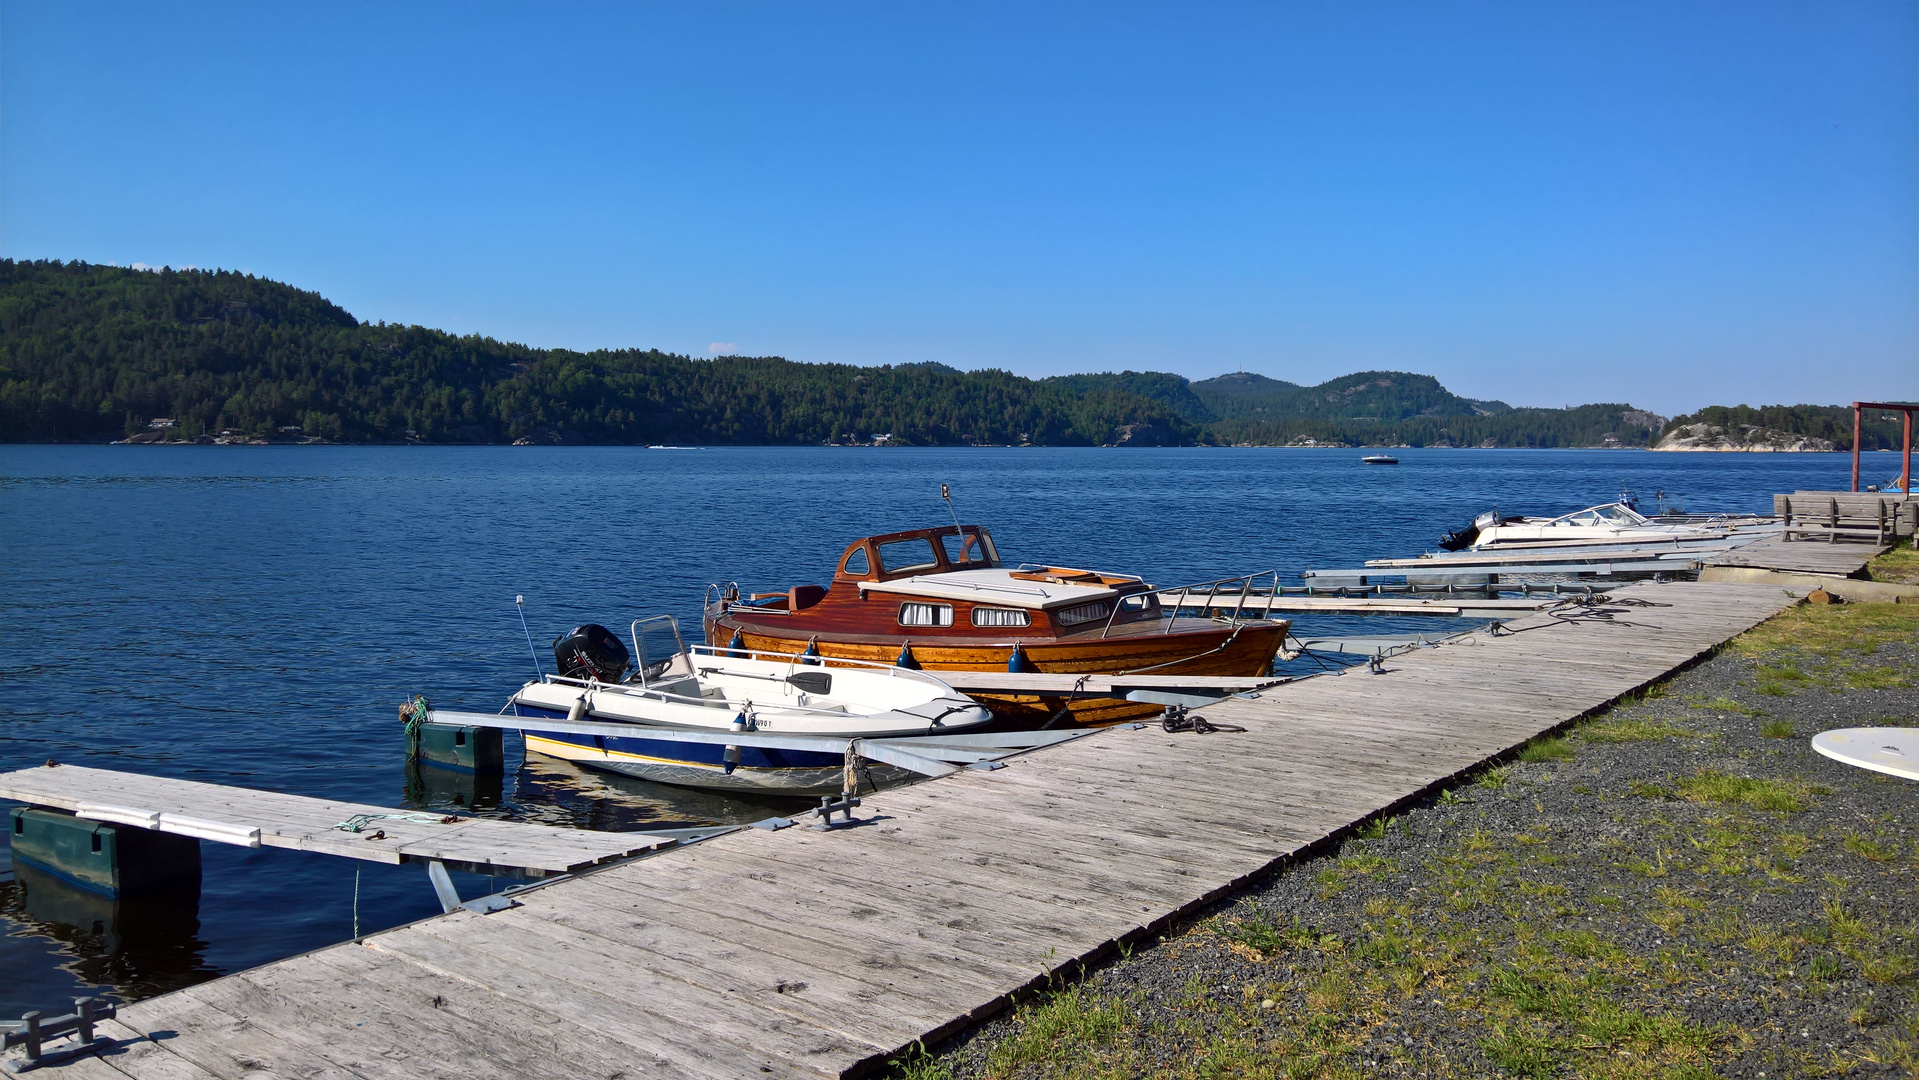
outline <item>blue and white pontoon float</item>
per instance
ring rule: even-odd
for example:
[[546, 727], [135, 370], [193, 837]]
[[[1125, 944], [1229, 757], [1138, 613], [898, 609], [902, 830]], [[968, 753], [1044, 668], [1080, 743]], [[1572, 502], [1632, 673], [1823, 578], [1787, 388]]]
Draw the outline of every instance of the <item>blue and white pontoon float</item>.
[[[635, 621], [631, 630], [638, 669], [627, 678], [624, 644], [600, 627], [582, 627], [555, 647], [566, 675], [544, 675], [513, 694], [506, 711], [517, 718], [528, 751], [655, 782], [708, 789], [775, 795], [833, 794], [845, 789], [848, 763], [859, 757], [872, 784], [881, 786], [930, 771], [912, 767], [917, 761], [983, 760], [1002, 738], [950, 739], [990, 721], [992, 713], [927, 672], [835, 659], [829, 668], [813, 657], [739, 651], [685, 643], [670, 615]], [[649, 661], [644, 643], [664, 639], [670, 630], [671, 654]]]

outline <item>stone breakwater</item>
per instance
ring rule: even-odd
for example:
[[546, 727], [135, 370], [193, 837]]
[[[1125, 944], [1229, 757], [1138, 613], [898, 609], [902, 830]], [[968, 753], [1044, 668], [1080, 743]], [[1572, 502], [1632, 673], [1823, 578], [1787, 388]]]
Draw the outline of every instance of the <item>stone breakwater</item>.
[[1836, 447], [1832, 440], [1781, 431], [1754, 425], [1738, 425], [1731, 428], [1701, 423], [1680, 426], [1663, 436], [1651, 447], [1655, 451], [1767, 452], [1832, 452]]

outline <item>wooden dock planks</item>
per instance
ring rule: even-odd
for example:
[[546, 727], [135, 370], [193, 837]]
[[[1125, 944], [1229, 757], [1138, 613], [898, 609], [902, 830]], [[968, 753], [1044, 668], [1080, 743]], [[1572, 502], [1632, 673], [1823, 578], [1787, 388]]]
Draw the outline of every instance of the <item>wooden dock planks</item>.
[[[433, 860], [499, 870], [559, 874], [675, 843], [675, 838], [650, 838], [643, 832], [608, 833], [391, 808], [69, 765], [36, 767], [0, 774], [0, 798], [71, 811], [90, 804], [162, 813], [259, 829], [261, 846], [291, 848], [389, 864]], [[358, 833], [337, 827], [357, 815], [371, 815]]]
[[522, 895], [522, 906], [489, 915], [458, 912], [122, 1008], [125, 1033], [167, 1033], [87, 1065], [86, 1077], [405, 1076], [838, 1076], [870, 1070], [920, 1038], [937, 1038], [991, 1013], [1013, 995], [1229, 893], [1283, 860], [1494, 756], [1660, 677], [1793, 601], [1774, 587], [1692, 583], [1625, 588], [1594, 607], [1516, 619], [1513, 634], [1394, 657], [1379, 676], [1358, 669], [1208, 706], [1205, 716], [1249, 730], [1202, 735], [1147, 729], [1114, 729], [1015, 759], [1007, 769], [959, 775], [867, 797], [862, 825], [831, 831], [738, 832], [659, 858], [608, 867]]
[[1786, 572], [1807, 573], [1844, 577], [1859, 575], [1869, 561], [1888, 550], [1887, 546], [1870, 542], [1829, 543], [1822, 540], [1788, 540], [1778, 537], [1772, 537], [1702, 560], [1709, 566], [1749, 567]]

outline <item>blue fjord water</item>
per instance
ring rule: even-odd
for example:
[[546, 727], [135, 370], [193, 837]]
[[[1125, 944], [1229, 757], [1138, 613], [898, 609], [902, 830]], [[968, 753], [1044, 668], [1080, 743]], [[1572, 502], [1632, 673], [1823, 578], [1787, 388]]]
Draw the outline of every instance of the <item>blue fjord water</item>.
[[[961, 518], [991, 525], [1005, 558], [1135, 572], [1165, 586], [1276, 567], [1285, 573], [1431, 549], [1436, 535], [1495, 505], [1508, 512], [1560, 513], [1614, 498], [1622, 488], [1676, 494], [1693, 510], [1769, 512], [1772, 492], [1846, 485], [1850, 459], [1838, 454], [1737, 455], [1594, 451], [1401, 450], [1399, 467], [1365, 467], [1357, 450], [382, 448], [7, 447], [0, 449], [0, 682], [8, 718], [0, 729], [0, 770], [57, 761], [380, 804], [458, 808], [590, 829], [637, 829], [753, 819], [794, 807], [674, 791], [531, 758], [493, 792], [467, 778], [405, 766], [395, 706], [412, 692], [449, 706], [493, 711], [533, 669], [512, 599], [522, 593], [536, 643], [587, 620], [621, 628], [640, 614], [674, 613], [695, 636], [703, 587], [728, 580], [760, 590], [825, 579], [844, 544], [858, 535], [951, 521], [937, 485], [949, 483]], [[351, 937], [438, 912], [422, 869], [207, 843], [199, 903], [102, 903], [23, 873], [0, 892], [0, 1017], [57, 1005], [75, 993], [151, 994]], [[1303, 636], [1437, 627], [1429, 623], [1306, 617], [1295, 628]], [[463, 896], [505, 883], [460, 876]]]

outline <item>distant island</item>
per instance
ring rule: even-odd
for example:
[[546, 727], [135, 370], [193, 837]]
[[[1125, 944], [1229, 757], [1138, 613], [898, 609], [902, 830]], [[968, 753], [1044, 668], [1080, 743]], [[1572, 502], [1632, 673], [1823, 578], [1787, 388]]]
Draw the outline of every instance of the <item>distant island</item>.
[[[1429, 375], [1369, 370], [1309, 387], [1242, 372], [1194, 382], [1173, 374], [1132, 371], [1030, 379], [999, 370], [962, 371], [933, 362], [862, 367], [737, 356], [703, 359], [651, 350], [542, 349], [415, 326], [362, 322], [316, 293], [234, 271], [145, 271], [76, 262], [0, 260], [0, 442], [628, 444], [1570, 447], [1649, 447], [1661, 441], [1724, 442], [1683, 448], [1756, 448], [1747, 426], [1851, 448], [1850, 409], [1818, 406], [1712, 409], [1672, 420], [1620, 403], [1547, 410], [1458, 397]], [[1899, 433], [1891, 419], [1875, 417], [1861, 444], [1868, 449], [1894, 445]]]

